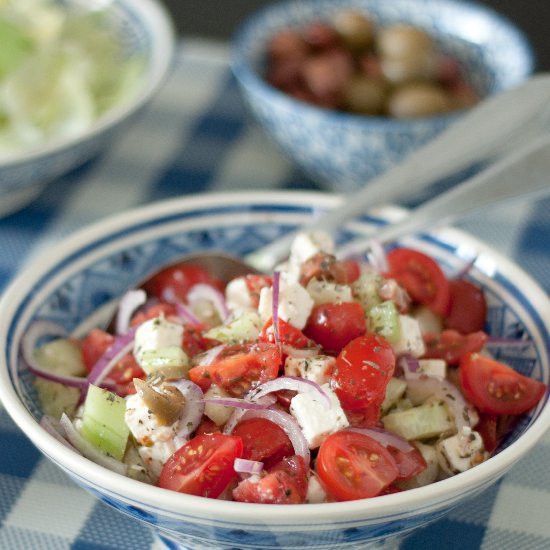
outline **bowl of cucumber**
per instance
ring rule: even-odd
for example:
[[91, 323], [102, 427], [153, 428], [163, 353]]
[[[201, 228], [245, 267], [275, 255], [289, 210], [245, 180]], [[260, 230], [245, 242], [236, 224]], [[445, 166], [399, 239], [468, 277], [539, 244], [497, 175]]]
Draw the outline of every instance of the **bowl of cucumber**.
[[[168, 548], [204, 549], [377, 548], [391, 545], [489, 488], [538, 443], [550, 422], [547, 387], [550, 377], [550, 302], [542, 290], [521, 269], [472, 237], [451, 229], [404, 239], [369, 257], [344, 262], [337, 253], [350, 240], [404, 215], [399, 209], [386, 208], [370, 213], [332, 235], [302, 235], [292, 248], [288, 262], [273, 274], [220, 281], [221, 276], [198, 267], [182, 270], [179, 259], [198, 252], [220, 250], [242, 256], [337, 204], [339, 199], [326, 193], [282, 193], [210, 194], [152, 204], [114, 216], [79, 231], [20, 274], [0, 300], [0, 397], [6, 410], [35, 446], [78, 485], [111, 507], [151, 527]], [[483, 390], [475, 373], [492, 371], [529, 390], [511, 404]], [[428, 295], [416, 292], [408, 269], [419, 260], [449, 294]], [[465, 291], [484, 296], [478, 319], [464, 319], [454, 306]], [[513, 419], [502, 432], [489, 432], [484, 424], [489, 412]], [[362, 370], [369, 370], [369, 385], [349, 375], [357, 355]], [[260, 440], [260, 423], [268, 423], [271, 436], [251, 449], [250, 440]], [[346, 473], [362, 475], [369, 483], [348, 483]], [[461, 273], [459, 294], [449, 281]], [[323, 316], [335, 322], [327, 332]], [[324, 419], [321, 429], [311, 418]], [[337, 468], [347, 456], [348, 467]]]

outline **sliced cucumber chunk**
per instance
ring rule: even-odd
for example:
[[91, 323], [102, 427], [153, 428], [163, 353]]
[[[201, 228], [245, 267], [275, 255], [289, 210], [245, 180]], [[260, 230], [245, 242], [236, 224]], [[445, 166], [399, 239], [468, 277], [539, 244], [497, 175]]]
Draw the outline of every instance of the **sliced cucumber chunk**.
[[384, 400], [381, 406], [382, 412], [386, 412], [393, 406], [401, 399], [405, 392], [407, 388], [407, 384], [405, 380], [396, 377], [392, 377], [389, 381], [386, 388], [386, 392]]
[[[79, 346], [72, 340], [63, 338], [54, 340], [43, 345], [34, 352], [34, 357], [39, 366], [45, 370], [68, 376], [83, 376], [86, 372]], [[79, 402], [80, 392], [77, 388], [69, 387], [62, 384], [40, 378], [36, 378], [34, 382], [43, 413], [59, 419], [63, 412], [72, 417]]]
[[118, 460], [123, 458], [129, 434], [129, 429], [125, 421], [125, 415], [126, 407], [124, 399], [109, 391], [100, 388], [94, 385], [90, 385], [84, 405], [81, 432], [82, 436], [99, 449]]
[[385, 301], [374, 306], [367, 312], [367, 322], [370, 331], [377, 333], [383, 336], [392, 344], [396, 344], [400, 338], [400, 332], [399, 313], [394, 302], [390, 301]]
[[214, 327], [205, 333], [206, 337], [218, 340], [226, 344], [233, 344], [256, 340], [262, 328], [262, 322], [259, 314], [255, 311], [245, 311], [237, 318], [225, 325], [221, 325]]
[[387, 414], [382, 419], [385, 429], [394, 433], [406, 439], [411, 440], [417, 439], [421, 440], [435, 437], [454, 428], [454, 423], [451, 415], [446, 405], [440, 402], [431, 402], [410, 409]]

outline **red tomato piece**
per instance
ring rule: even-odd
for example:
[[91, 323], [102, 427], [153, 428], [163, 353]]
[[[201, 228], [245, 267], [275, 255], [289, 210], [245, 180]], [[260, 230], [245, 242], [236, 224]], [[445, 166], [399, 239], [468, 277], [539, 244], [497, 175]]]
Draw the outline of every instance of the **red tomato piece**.
[[232, 435], [241, 437], [244, 446], [242, 458], [264, 462], [265, 468], [269, 468], [284, 458], [294, 454], [294, 448], [290, 440], [282, 428], [273, 422], [263, 418], [250, 418], [239, 422], [232, 432]]
[[230, 345], [226, 346], [210, 365], [198, 366], [191, 368], [188, 374], [190, 379], [201, 387], [206, 392], [212, 383], [224, 389], [230, 396], [241, 397], [254, 386], [277, 377], [281, 361], [281, 355], [277, 345], [263, 342]]
[[384, 394], [373, 400], [367, 407], [354, 410], [345, 410], [346, 416], [351, 426], [360, 427], [376, 427], [380, 425], [381, 405], [384, 399], [385, 392]]
[[341, 303], [327, 303], [318, 305], [313, 308], [303, 332], [308, 337], [321, 346], [326, 352], [336, 354], [340, 352], [344, 346], [354, 339], [366, 333], [366, 323], [364, 311], [360, 304], [353, 302], [343, 302]]
[[449, 311], [444, 321], [447, 328], [456, 330], [462, 334], [466, 334], [483, 330], [487, 316], [487, 304], [483, 290], [479, 287], [469, 281], [462, 279], [450, 280], [450, 300]]
[[431, 258], [422, 252], [407, 248], [397, 248], [390, 251], [387, 255], [389, 270], [388, 276], [397, 280], [399, 284], [405, 288], [413, 300], [428, 307], [436, 313], [443, 316], [447, 314], [450, 300], [450, 286], [447, 278], [437, 263]]
[[161, 472], [158, 483], [159, 487], [187, 494], [213, 498], [217, 498], [235, 476], [234, 461], [242, 455], [243, 446], [241, 438], [218, 433], [197, 435], [175, 452], [166, 462]]
[[207, 416], [203, 416], [201, 421], [195, 432], [194, 436], [205, 434], [219, 433], [221, 431], [217, 424]]
[[461, 359], [459, 369], [459, 382], [465, 395], [480, 411], [500, 415], [514, 415], [526, 412], [535, 406], [544, 395], [547, 389], [546, 384], [522, 375], [507, 365], [476, 353], [471, 353]]
[[324, 440], [319, 449], [316, 464], [316, 470], [320, 480], [327, 493], [337, 500], [343, 501], [374, 497], [384, 491], [399, 476], [399, 471], [394, 459], [389, 451], [379, 443], [366, 435], [354, 432], [340, 431], [330, 435]]
[[464, 335], [455, 330], [447, 329], [437, 335], [429, 334], [424, 335], [424, 339], [426, 347], [426, 351], [422, 358], [440, 359], [444, 359], [448, 364], [453, 365], [457, 364], [463, 356], [469, 353], [478, 352], [483, 348], [488, 338], [487, 334], [481, 331], [476, 332]]
[[388, 446], [387, 449], [393, 457], [397, 466], [399, 472], [397, 478], [399, 480], [404, 480], [412, 478], [419, 474], [427, 468], [427, 464], [419, 450], [415, 446], [411, 451], [405, 452], [392, 446]]
[[245, 276], [245, 280], [247, 289], [249, 293], [251, 299], [251, 303], [252, 307], [257, 308], [259, 304], [259, 300], [260, 294], [262, 288], [266, 287], [268, 288], [272, 286], [272, 278], [266, 275], [256, 274], [250, 274]]
[[294, 455], [285, 458], [258, 479], [248, 478], [240, 482], [233, 492], [233, 497], [235, 501], [269, 504], [299, 504], [305, 502], [308, 480], [308, 469], [302, 457]]
[[215, 277], [206, 269], [198, 265], [186, 264], [174, 264], [163, 269], [148, 280], [142, 287], [149, 295], [160, 299], [167, 302], [186, 302], [188, 291], [195, 285], [200, 283], [209, 284], [223, 292], [224, 286], [222, 281]]
[[497, 434], [497, 415], [488, 413], [480, 413], [480, 418], [478, 423], [475, 428], [481, 436], [484, 444], [485, 450], [491, 454], [498, 446], [500, 440]]
[[[115, 383], [117, 394], [124, 396], [135, 392], [133, 381], [134, 378], [144, 378], [145, 374], [135, 359], [131, 352], [126, 355], [113, 367], [108, 376], [107, 379]], [[109, 348], [115, 340], [114, 336], [98, 328], [91, 330], [88, 334], [81, 342], [81, 351], [84, 365], [89, 373], [100, 358]]]
[[343, 260], [342, 262], [347, 275], [347, 284], [351, 284], [359, 278], [361, 274], [361, 268], [360, 263], [355, 260], [347, 259], [349, 260]]
[[336, 359], [336, 364], [331, 377], [331, 383], [344, 408], [352, 411], [365, 409], [373, 403], [379, 403], [385, 394], [386, 387], [395, 370], [395, 355], [391, 346], [385, 338], [378, 334], [370, 333], [353, 340], [345, 346]]
[[[279, 342], [282, 344], [291, 346], [300, 349], [316, 347], [315, 342], [305, 336], [303, 332], [297, 328], [282, 319], [278, 319], [278, 332]], [[275, 334], [272, 317], [270, 318], [263, 327], [258, 340], [275, 344]]]

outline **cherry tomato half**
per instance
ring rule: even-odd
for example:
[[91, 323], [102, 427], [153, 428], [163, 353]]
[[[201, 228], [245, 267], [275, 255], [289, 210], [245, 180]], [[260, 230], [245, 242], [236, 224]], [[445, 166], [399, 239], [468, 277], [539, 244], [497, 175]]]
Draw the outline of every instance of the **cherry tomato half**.
[[325, 303], [314, 306], [309, 317], [303, 332], [308, 337], [321, 346], [326, 352], [336, 354], [340, 352], [345, 345], [355, 338], [356, 338], [366, 333], [366, 323], [364, 311], [360, 304], [353, 302], [344, 302], [340, 303]]
[[316, 463], [316, 471], [325, 490], [336, 500], [343, 501], [374, 497], [383, 491], [399, 476], [399, 471], [394, 459], [389, 451], [379, 443], [366, 435], [354, 432], [341, 431], [329, 435], [320, 446]]
[[196, 436], [175, 452], [166, 462], [161, 472], [158, 483], [159, 487], [183, 493], [212, 498], [217, 498], [223, 491], [235, 475], [234, 466], [235, 458], [241, 458], [243, 446], [241, 438], [218, 433], [210, 433]]
[[447, 329], [436, 335], [430, 334], [425, 334], [424, 337], [426, 348], [423, 358], [438, 359], [442, 359], [451, 365], [457, 364], [463, 356], [469, 353], [478, 352], [483, 348], [488, 338], [487, 334], [481, 331], [476, 332], [464, 335], [455, 330]]
[[264, 462], [265, 467], [268, 468], [276, 464], [283, 458], [294, 454], [294, 448], [290, 440], [282, 428], [269, 420], [262, 418], [251, 418], [240, 421], [233, 430], [232, 435], [241, 437], [244, 446], [242, 458]]
[[483, 290], [471, 282], [463, 279], [450, 280], [450, 303], [448, 313], [444, 321], [447, 328], [456, 330], [462, 334], [466, 334], [483, 330], [487, 316], [487, 304]]
[[336, 363], [331, 378], [331, 383], [343, 407], [350, 410], [363, 410], [374, 402], [379, 402], [385, 394], [385, 389], [395, 370], [395, 355], [391, 346], [385, 338], [378, 334], [370, 333], [353, 340], [345, 346], [336, 359]]
[[395, 279], [402, 286], [406, 289], [413, 301], [425, 305], [436, 313], [443, 316], [447, 314], [450, 300], [450, 286], [447, 278], [437, 263], [431, 258], [422, 252], [407, 248], [397, 248], [390, 251], [387, 255], [389, 270], [388, 276]]
[[[135, 359], [132, 352], [130, 352], [122, 357], [109, 373], [107, 379], [116, 385], [116, 393], [121, 396], [135, 393], [135, 388], [133, 382], [133, 378], [145, 378], [145, 374]], [[81, 352], [85, 368], [89, 373], [95, 364], [114, 342], [114, 336], [100, 329], [94, 328], [88, 334], [81, 342]]]
[[198, 265], [186, 264], [175, 264], [165, 268], [148, 280], [142, 287], [149, 295], [158, 298], [167, 302], [185, 302], [189, 291], [195, 284], [204, 283], [213, 286], [223, 292], [224, 286], [223, 282], [216, 278], [206, 269]]
[[218, 356], [209, 365], [197, 366], [191, 368], [188, 373], [190, 379], [201, 387], [206, 392], [212, 383], [220, 387], [232, 396], [241, 397], [255, 385], [276, 378], [281, 364], [281, 353], [276, 345], [265, 342], [255, 342], [225, 346]]
[[282, 460], [258, 479], [251, 477], [240, 482], [233, 492], [233, 497], [235, 501], [271, 504], [298, 504], [306, 502], [308, 469], [302, 457], [294, 455]]
[[[315, 342], [306, 337], [302, 331], [282, 319], [278, 319], [278, 325], [277, 323], [279, 342], [282, 344], [288, 345], [295, 348], [302, 349], [310, 347], [316, 347]], [[275, 333], [272, 318], [270, 318], [263, 327], [258, 340], [275, 344]]]
[[522, 375], [507, 365], [476, 353], [465, 355], [461, 360], [459, 368], [459, 382], [466, 397], [481, 411], [501, 415], [521, 414], [533, 408], [544, 395], [547, 388], [545, 384], [541, 382]]

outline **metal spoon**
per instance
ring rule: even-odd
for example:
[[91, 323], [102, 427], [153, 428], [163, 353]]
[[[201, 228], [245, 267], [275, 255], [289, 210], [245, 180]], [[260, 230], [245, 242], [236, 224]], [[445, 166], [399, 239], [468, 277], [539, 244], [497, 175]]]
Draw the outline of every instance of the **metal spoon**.
[[[434, 139], [407, 157], [403, 162], [369, 183], [361, 190], [351, 195], [341, 205], [308, 224], [245, 256], [244, 260], [217, 251], [203, 252], [188, 256], [176, 263], [192, 263], [203, 266], [224, 280], [255, 271], [271, 272], [274, 266], [287, 255], [293, 238], [298, 232], [322, 230], [330, 232], [372, 208], [419, 191], [435, 181], [478, 163], [507, 155], [503, 160], [445, 193], [416, 209], [403, 221], [378, 231], [377, 239], [383, 241], [447, 220], [488, 204], [493, 204], [502, 199], [543, 192], [547, 187], [540, 169], [550, 169], [550, 159], [544, 159], [545, 140], [528, 140], [543, 133], [550, 117], [550, 75], [544, 74], [535, 76], [520, 86], [486, 99]], [[350, 247], [349, 252], [358, 252], [368, 246], [367, 240]], [[530, 157], [535, 157], [536, 163], [542, 168], [529, 167]], [[528, 142], [528, 146], [517, 145]]]

